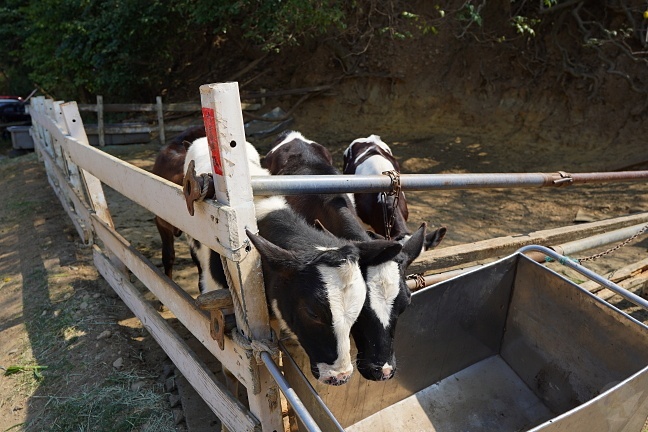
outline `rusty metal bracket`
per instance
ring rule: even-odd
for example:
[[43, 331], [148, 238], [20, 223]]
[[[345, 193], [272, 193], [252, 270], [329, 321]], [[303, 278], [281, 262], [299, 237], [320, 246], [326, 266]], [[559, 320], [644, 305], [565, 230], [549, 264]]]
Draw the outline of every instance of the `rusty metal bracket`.
[[195, 167], [195, 161], [191, 160], [189, 163], [187, 170], [183, 179], [183, 190], [189, 214], [193, 216], [195, 211], [194, 204], [197, 201], [201, 201], [208, 197], [213, 197], [215, 192], [215, 188], [212, 175], [208, 173], [202, 173], [198, 176], [196, 176]]
[[210, 316], [210, 334], [213, 339], [216, 340], [221, 350], [224, 350], [224, 335], [233, 330], [236, 326], [232, 296], [230, 291], [226, 289], [213, 290], [200, 295], [195, 302], [198, 308], [209, 312]]
[[573, 179], [572, 175], [564, 171], [558, 171], [559, 178], [553, 180], [553, 184], [557, 186], [569, 185], [573, 183], [574, 179]]

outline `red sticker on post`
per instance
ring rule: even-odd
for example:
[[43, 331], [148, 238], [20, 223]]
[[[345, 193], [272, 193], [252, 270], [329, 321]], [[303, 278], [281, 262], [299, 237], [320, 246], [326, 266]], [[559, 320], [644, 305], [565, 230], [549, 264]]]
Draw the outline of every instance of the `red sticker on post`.
[[222, 176], [223, 172], [221, 162], [219, 145], [217, 127], [215, 116], [214, 109], [202, 107], [203, 119], [209, 146], [212, 158], [214, 173]]

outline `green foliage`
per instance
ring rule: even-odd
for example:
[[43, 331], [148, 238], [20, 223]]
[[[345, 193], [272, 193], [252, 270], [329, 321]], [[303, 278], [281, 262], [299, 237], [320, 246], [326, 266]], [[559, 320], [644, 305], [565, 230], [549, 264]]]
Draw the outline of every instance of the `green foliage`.
[[277, 51], [284, 46], [298, 43], [308, 37], [322, 34], [332, 27], [343, 28], [343, 2], [334, 0], [328, 2], [303, 0], [169, 0], [44, 0], [34, 1], [8, 0], [0, 9], [0, 34], [5, 42], [0, 49], [0, 87], [9, 87], [8, 82], [19, 83], [30, 90], [32, 81], [59, 97], [83, 100], [95, 94], [124, 99], [149, 98], [160, 93], [177, 61], [183, 58], [186, 48], [209, 47], [215, 38], [243, 38], [265, 50]]
[[126, 96], [128, 92], [138, 88], [148, 88], [160, 83], [164, 75], [164, 64], [170, 60], [171, 54], [169, 48], [170, 39], [185, 28], [177, 23], [172, 26], [167, 4], [160, 0], [144, 2], [113, 0], [106, 1], [92, 0], [41, 0], [32, 3], [27, 10], [31, 31], [24, 41], [24, 62], [32, 69], [31, 78], [45, 88], [68, 94], [77, 93], [77, 89], [82, 89], [87, 94], [103, 94]]
[[460, 21], [464, 21], [470, 24], [474, 23], [481, 27], [483, 22], [482, 16], [481, 16], [479, 8], [472, 4], [468, 3], [463, 6], [463, 7], [457, 14], [457, 19]]
[[[430, 34], [435, 35], [438, 33], [438, 29], [433, 25], [428, 22], [423, 16], [406, 11], [402, 11], [400, 15], [402, 17], [412, 21], [419, 32], [424, 35]], [[443, 17], [443, 11], [440, 11], [440, 13]], [[436, 10], [439, 10], [438, 6]]]
[[541, 22], [539, 19], [530, 18], [518, 15], [511, 18], [511, 23], [516, 30], [518, 34], [524, 35], [535, 36], [536, 33], [533, 27]]

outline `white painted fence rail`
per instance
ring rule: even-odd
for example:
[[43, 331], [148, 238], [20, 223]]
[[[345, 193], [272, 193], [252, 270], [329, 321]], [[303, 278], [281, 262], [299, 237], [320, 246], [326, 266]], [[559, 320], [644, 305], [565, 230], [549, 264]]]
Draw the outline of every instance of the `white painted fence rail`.
[[[32, 132], [38, 157], [45, 165], [49, 182], [83, 241], [94, 248], [94, 261], [97, 269], [141, 321], [187, 379], [230, 431], [279, 431], [284, 430], [278, 386], [264, 365], [260, 365], [251, 349], [241, 346], [226, 335], [222, 351], [210, 335], [210, 322], [206, 314], [195, 306], [194, 301], [185, 291], [167, 277], [115, 230], [101, 184], [108, 185], [123, 195], [163, 218], [224, 256], [233, 280], [233, 292], [242, 306], [243, 313], [236, 316], [238, 328], [243, 330], [247, 339], [270, 340], [272, 335], [262, 279], [260, 260], [256, 250], [248, 247], [245, 228], [257, 231], [250, 182], [232, 181], [233, 177], [247, 172], [245, 145], [231, 146], [231, 142], [245, 143], [237, 83], [201, 86], [202, 106], [212, 112], [207, 128], [213, 131], [210, 141], [212, 145], [225, 144], [219, 149], [223, 166], [220, 195], [226, 204], [197, 202], [195, 216], [189, 217], [181, 188], [89, 145], [76, 102], [59, 102], [40, 97], [32, 100]], [[129, 280], [128, 271], [135, 275], [221, 363], [247, 390], [249, 410], [239, 402], [160, 316], [142, 297]]]

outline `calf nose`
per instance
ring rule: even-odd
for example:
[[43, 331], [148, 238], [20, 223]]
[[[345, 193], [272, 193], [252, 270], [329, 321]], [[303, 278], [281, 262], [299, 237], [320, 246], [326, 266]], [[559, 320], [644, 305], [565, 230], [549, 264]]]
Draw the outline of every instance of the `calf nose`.
[[336, 377], [336, 378], [340, 384], [344, 384], [345, 383], [350, 379], [351, 373], [349, 372], [342, 372], [344, 373], [339, 373]]
[[338, 386], [342, 385], [346, 383], [347, 383], [350, 378], [351, 374], [350, 372], [345, 372], [335, 375], [337, 376], [332, 376], [325, 379], [324, 382], [325, 383], [329, 385]]
[[394, 374], [394, 370], [392, 366], [386, 365], [382, 367], [382, 376], [381, 380], [388, 380], [392, 378]]

